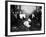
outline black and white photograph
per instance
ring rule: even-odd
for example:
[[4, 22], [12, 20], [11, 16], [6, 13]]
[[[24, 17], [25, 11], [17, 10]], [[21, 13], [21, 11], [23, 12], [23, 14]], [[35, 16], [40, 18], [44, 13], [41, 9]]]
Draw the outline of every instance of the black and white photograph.
[[10, 7], [11, 12], [10, 10], [11, 14], [10, 12], [11, 16], [10, 14], [11, 19], [10, 17], [11, 21], [10, 19], [11, 23], [11, 32], [20, 31], [32, 31], [37, 30], [41, 30], [41, 20], [42, 22], [41, 18], [42, 16], [40, 15], [42, 15], [41, 11], [42, 7], [41, 6], [37, 6], [25, 5], [10, 5], [11, 9]]
[[44, 33], [44, 4], [36, 3], [32, 3], [34, 2], [30, 3], [24, 2], [26, 3], [20, 2], [8, 2], [7, 7], [7, 21], [8, 21], [7, 25], [8, 35], [20, 35], [33, 34], [37, 34]]

